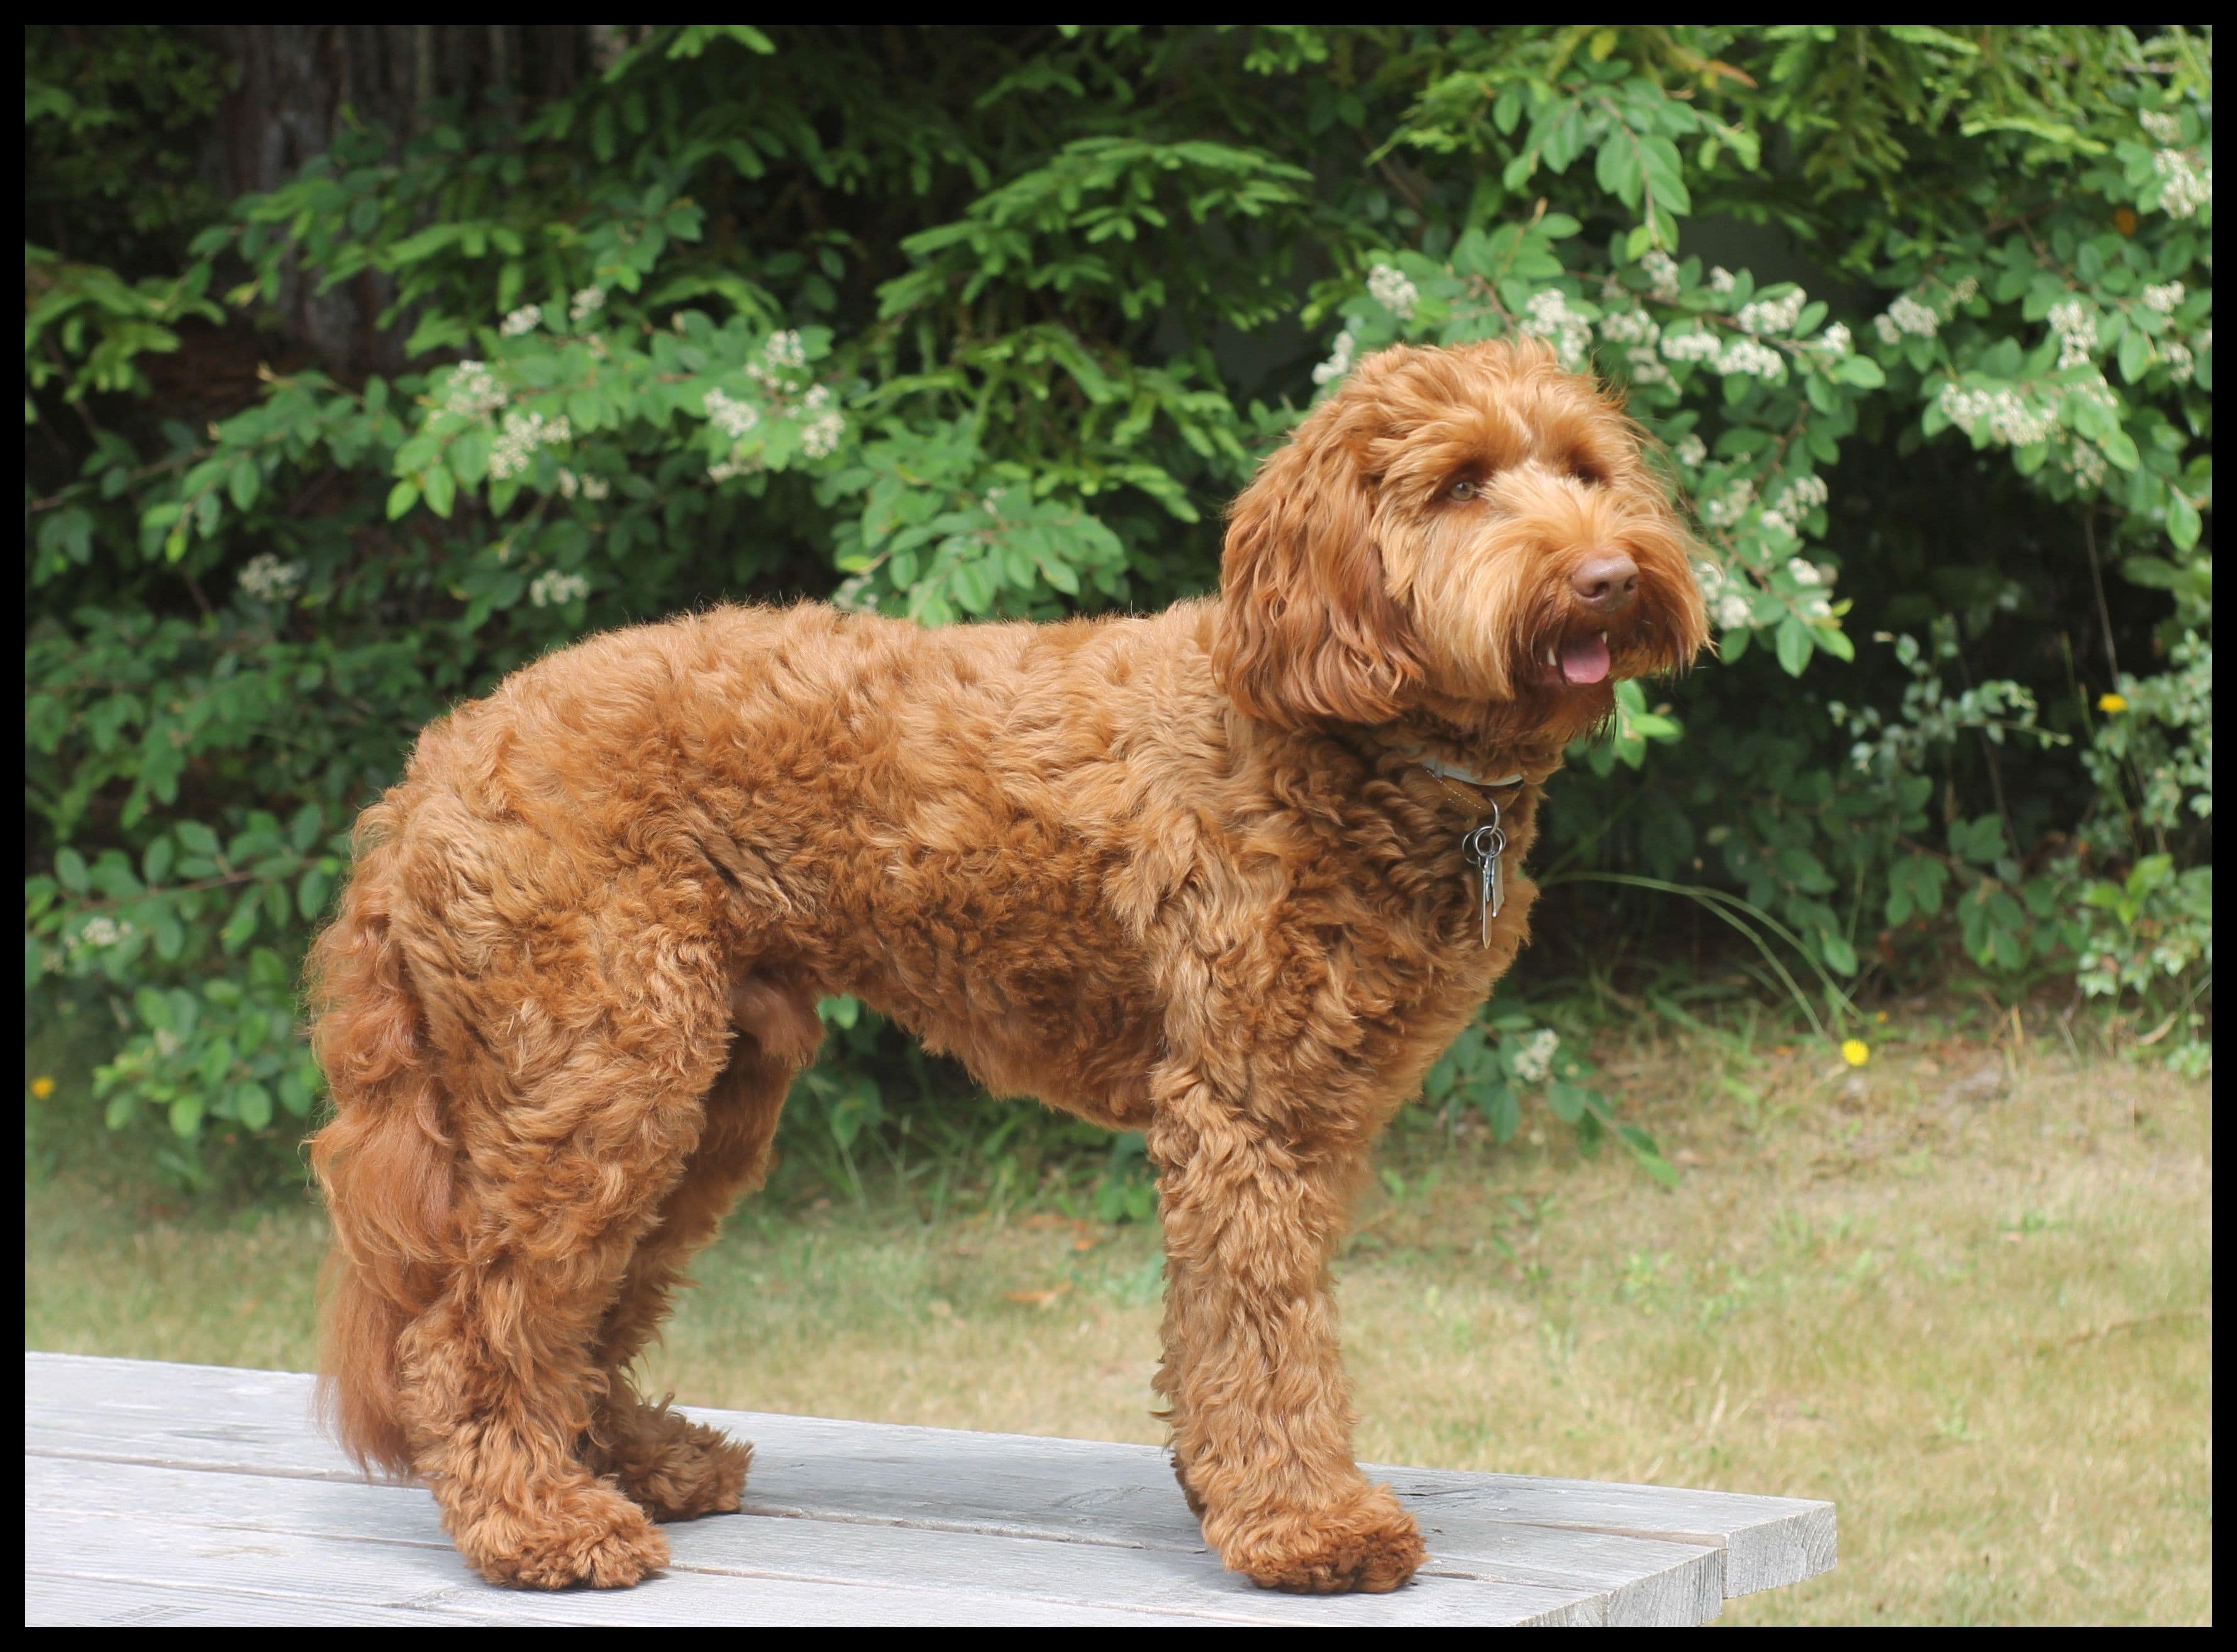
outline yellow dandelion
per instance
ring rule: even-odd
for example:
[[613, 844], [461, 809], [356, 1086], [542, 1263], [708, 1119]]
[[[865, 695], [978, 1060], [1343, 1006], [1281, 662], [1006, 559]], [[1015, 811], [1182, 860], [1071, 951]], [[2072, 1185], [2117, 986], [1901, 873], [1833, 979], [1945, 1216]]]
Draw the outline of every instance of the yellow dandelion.
[[2097, 703], [2097, 709], [2107, 714], [2117, 714], [2125, 711], [2128, 707], [2128, 703], [2123, 696], [2117, 692], [2108, 692], [2102, 696]]
[[42, 1075], [34, 1078], [30, 1082], [30, 1087], [35, 1096], [43, 1100], [51, 1096], [56, 1087], [55, 1080], [49, 1076]]
[[1841, 1051], [1845, 1061], [1851, 1067], [1859, 1067], [1866, 1064], [1870, 1057], [1870, 1048], [1863, 1040], [1851, 1039], [1842, 1043]]

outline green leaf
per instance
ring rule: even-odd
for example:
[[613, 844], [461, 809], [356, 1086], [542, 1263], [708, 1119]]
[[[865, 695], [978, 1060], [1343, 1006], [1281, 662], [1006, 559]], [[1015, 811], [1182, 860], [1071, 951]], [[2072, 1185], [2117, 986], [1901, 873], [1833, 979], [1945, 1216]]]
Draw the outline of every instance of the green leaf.
[[228, 955], [237, 953], [253, 936], [258, 926], [261, 889], [253, 887], [242, 894], [220, 935], [221, 945]]
[[297, 889], [297, 909], [306, 921], [315, 921], [323, 910], [331, 888], [331, 876], [321, 867], [314, 865], [303, 873]]
[[261, 1130], [270, 1126], [274, 1114], [274, 1103], [270, 1092], [260, 1082], [250, 1080], [236, 1086], [231, 1094], [234, 1115], [250, 1129]]
[[413, 479], [407, 478], [397, 481], [387, 495], [386, 510], [387, 519], [395, 520], [412, 509], [420, 498], [420, 489]]
[[[426, 503], [439, 518], [449, 519], [457, 497], [455, 479], [446, 466], [437, 465], [427, 471], [421, 480]], [[395, 508], [395, 493], [393, 489], [390, 501], [392, 519], [402, 512]], [[409, 509], [408, 500], [404, 508]], [[399, 484], [399, 488], [408, 484]]]
[[1616, 1133], [1630, 1151], [1640, 1166], [1656, 1181], [1667, 1187], [1675, 1187], [1680, 1180], [1679, 1172], [1661, 1155], [1653, 1138], [1637, 1126], [1620, 1124], [1615, 1127]]
[[2188, 552], [2196, 547], [2201, 535], [2202, 523], [2200, 512], [2183, 493], [2170, 488], [2168, 506], [2168, 529], [2169, 539], [2178, 550]]
[[1812, 630], [1796, 617], [1789, 616], [1779, 622], [1774, 638], [1777, 657], [1782, 668], [1790, 676], [1799, 677], [1806, 668], [1814, 646]]
[[2141, 379], [2148, 369], [2156, 354], [2149, 335], [2130, 329], [2121, 340], [2116, 354], [2118, 367], [2124, 380], [2131, 384]]

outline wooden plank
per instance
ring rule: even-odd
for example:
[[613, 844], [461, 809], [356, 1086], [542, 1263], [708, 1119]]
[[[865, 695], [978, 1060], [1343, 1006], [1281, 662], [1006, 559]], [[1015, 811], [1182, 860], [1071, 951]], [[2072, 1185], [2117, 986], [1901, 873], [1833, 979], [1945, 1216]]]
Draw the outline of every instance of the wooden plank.
[[[820, 1583], [841, 1590], [907, 1579], [915, 1588], [1035, 1600], [1059, 1606], [1184, 1616], [1189, 1620], [1326, 1626], [1596, 1623], [1606, 1621], [1606, 1602], [1588, 1591], [1434, 1576], [1392, 1596], [1316, 1599], [1260, 1591], [1208, 1556], [874, 1525], [747, 1517], [717, 1517], [668, 1527], [678, 1570], [727, 1578], [734, 1612], [761, 1598], [765, 1580]], [[426, 1492], [411, 1489], [34, 1457], [26, 1460], [26, 1532], [63, 1531], [65, 1555], [85, 1553], [76, 1530], [88, 1520], [103, 1523], [97, 1548], [115, 1555], [137, 1543], [167, 1553], [179, 1527], [205, 1528], [251, 1547], [274, 1536], [347, 1543], [369, 1551], [398, 1574], [387, 1593], [414, 1609], [431, 1610], [429, 1590], [452, 1589], [503, 1616], [511, 1596], [478, 1585], [456, 1559]], [[308, 1605], [323, 1597], [323, 1589], [307, 1583], [299, 1587]], [[134, 1530], [141, 1524], [167, 1529], [151, 1536]]]
[[316, 1612], [308, 1616], [300, 1596], [271, 1596], [210, 1585], [179, 1588], [106, 1576], [85, 1577], [26, 1571], [24, 1618], [25, 1627], [245, 1627], [321, 1625], [396, 1627], [441, 1627], [459, 1621], [422, 1612], [315, 1602]]
[[1387, 1480], [1427, 1523], [1435, 1517], [1428, 1511], [1448, 1500], [1469, 1510], [1469, 1518], [1521, 1523], [1561, 1531], [1620, 1534], [1687, 1544], [1719, 1544], [1726, 1552], [1724, 1589], [1727, 1598], [1796, 1583], [1832, 1569], [1838, 1559], [1835, 1504], [1820, 1501], [1621, 1483], [1366, 1465], [1367, 1473]]
[[[756, 1466], [748, 1485], [747, 1511], [815, 1520], [859, 1522], [1203, 1554], [1202, 1534], [1175, 1487], [1164, 1452], [1151, 1447], [839, 1422], [775, 1415], [703, 1411], [697, 1414], [756, 1444]], [[33, 1449], [152, 1463], [203, 1464], [298, 1476], [354, 1479], [353, 1471], [325, 1439], [307, 1437], [307, 1379], [285, 1373], [162, 1367], [172, 1398], [161, 1408], [149, 1403], [144, 1371], [110, 1361], [77, 1361], [67, 1381], [43, 1358], [27, 1376], [27, 1393], [35, 1390]], [[1607, 1612], [1618, 1622], [1701, 1622], [1715, 1616], [1723, 1597], [1722, 1558], [1712, 1544], [1674, 1545], [1612, 1534], [1552, 1534], [1525, 1524], [1477, 1518], [1480, 1511], [1441, 1497], [1428, 1523], [1431, 1573], [1607, 1596]], [[169, 1410], [194, 1419], [182, 1427]]]
[[973, 1588], [911, 1586], [903, 1580], [862, 1585], [780, 1577], [737, 1578], [676, 1568], [626, 1590], [523, 1591], [492, 1589], [471, 1575], [447, 1544], [401, 1546], [267, 1530], [233, 1530], [139, 1517], [49, 1514], [27, 1536], [26, 1576], [89, 1587], [111, 1583], [153, 1585], [188, 1596], [217, 1580], [226, 1589], [295, 1604], [292, 1622], [320, 1622], [327, 1611], [399, 1610], [452, 1622], [590, 1625], [751, 1622], [788, 1625], [1129, 1625], [1203, 1623], [1202, 1616], [1059, 1602]]
[[[1607, 1592], [1615, 1621], [1701, 1621], [1720, 1596], [1800, 1580], [1833, 1563], [1832, 1505], [1800, 1500], [1432, 1470], [1370, 1469], [1389, 1480], [1422, 1519], [1433, 1549], [1432, 1574]], [[1164, 1454], [1156, 1448], [695, 1410], [694, 1414], [757, 1444], [749, 1507], [761, 1513], [1200, 1554], [1202, 1537], [1175, 1492]], [[294, 1477], [355, 1478], [333, 1447], [308, 1432], [308, 1379], [290, 1374], [165, 1365], [159, 1383], [133, 1363], [27, 1354], [27, 1450], [115, 1460], [185, 1464]]]

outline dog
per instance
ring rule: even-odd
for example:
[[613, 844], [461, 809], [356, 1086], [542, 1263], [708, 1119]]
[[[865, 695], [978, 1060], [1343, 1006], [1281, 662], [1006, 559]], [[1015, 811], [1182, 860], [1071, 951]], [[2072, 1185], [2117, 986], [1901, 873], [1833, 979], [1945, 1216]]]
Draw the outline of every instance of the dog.
[[1686, 667], [1707, 634], [1688, 531], [1618, 402], [1527, 340], [1374, 354], [1264, 462], [1231, 510], [1218, 595], [1143, 617], [936, 629], [821, 606], [727, 607], [597, 637], [530, 665], [425, 730], [402, 780], [360, 817], [354, 874], [310, 961], [315, 1044], [334, 1106], [311, 1152], [331, 1212], [321, 1378], [330, 1426], [361, 1464], [424, 1479], [459, 1550], [490, 1581], [533, 1588], [631, 1585], [668, 1558], [658, 1522], [739, 1509], [750, 1448], [637, 1395], [628, 1375], [696, 1251], [765, 1173], [788, 1085], [820, 1046], [819, 999], [851, 994], [964, 1064], [985, 1086], [1147, 1138], [1168, 1260], [1159, 1394], [1181, 1490], [1222, 1562], [1262, 1585], [1316, 1593], [1395, 1589], [1424, 1558], [1415, 1522], [1356, 1467], [1329, 1266], [1377, 1134], [1508, 969], [1526, 939], [1541, 790], [1572, 740], [1610, 719], [1618, 680]]

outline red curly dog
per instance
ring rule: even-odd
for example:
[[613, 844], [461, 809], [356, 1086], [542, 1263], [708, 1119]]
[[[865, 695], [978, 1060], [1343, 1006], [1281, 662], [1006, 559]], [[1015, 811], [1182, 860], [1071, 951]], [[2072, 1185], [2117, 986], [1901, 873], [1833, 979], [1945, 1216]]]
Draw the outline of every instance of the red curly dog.
[[[637, 1396], [626, 1373], [729, 1206], [762, 1180], [787, 1086], [819, 1046], [818, 998], [850, 993], [964, 1062], [986, 1086], [1146, 1136], [1158, 1183], [1169, 1281], [1159, 1376], [1181, 1486], [1225, 1564], [1270, 1587], [1389, 1590], [1424, 1557], [1415, 1521], [1355, 1463], [1328, 1265], [1376, 1138], [1524, 943], [1534, 889], [1521, 876], [1541, 789], [1571, 739], [1611, 716], [1615, 680], [1689, 664], [1706, 634], [1687, 535], [1618, 406], [1535, 345], [1486, 344], [1375, 355], [1268, 460], [1234, 508], [1219, 596], [1145, 618], [935, 630], [820, 607], [727, 609], [600, 637], [535, 664], [424, 732], [404, 780], [362, 816], [354, 880], [313, 956], [317, 1046], [337, 1107], [312, 1150], [333, 1213], [323, 1383], [339, 1437], [361, 1461], [425, 1478], [461, 1552], [490, 1580], [524, 1586], [630, 1585], [668, 1558], [656, 1521], [738, 1509], [750, 1449]], [[1505, 841], [1495, 918], [1484, 873], [1495, 809]]]

